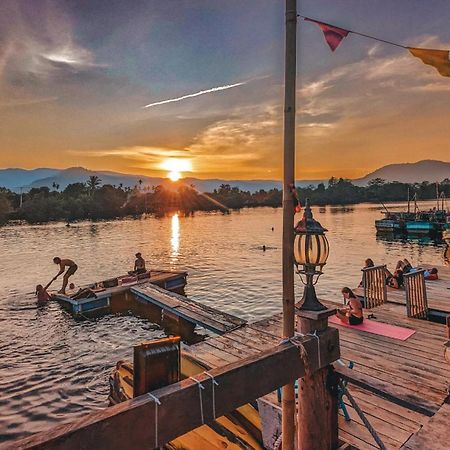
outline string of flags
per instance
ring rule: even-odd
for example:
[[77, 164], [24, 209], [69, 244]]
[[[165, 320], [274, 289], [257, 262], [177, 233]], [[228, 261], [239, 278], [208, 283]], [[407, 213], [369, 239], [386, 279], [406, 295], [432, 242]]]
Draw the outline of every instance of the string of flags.
[[326, 23], [300, 15], [298, 15], [306, 21], [316, 24], [323, 32], [325, 40], [333, 53], [341, 43], [343, 39], [349, 35], [350, 33], [359, 35], [374, 40], [403, 48], [409, 51], [414, 56], [420, 59], [425, 64], [433, 67], [443, 76], [450, 77], [450, 51], [434, 49], [419, 48], [404, 46], [399, 44], [358, 32], [341, 28], [327, 23]]

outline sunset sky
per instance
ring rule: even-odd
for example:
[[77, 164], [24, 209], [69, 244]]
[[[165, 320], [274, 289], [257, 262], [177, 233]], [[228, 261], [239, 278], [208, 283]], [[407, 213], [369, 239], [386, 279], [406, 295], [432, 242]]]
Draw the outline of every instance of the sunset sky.
[[[271, 179], [281, 178], [282, 142], [284, 29], [284, 1], [280, 0], [0, 0], [0, 167], [82, 167], [158, 176], [166, 174], [167, 157], [187, 159], [196, 178]], [[299, 20], [297, 179], [322, 179], [331, 176], [358, 177], [385, 164], [430, 159], [450, 160], [450, 80], [402, 49], [350, 34], [333, 54], [316, 25]], [[311, 17], [405, 45], [442, 49], [450, 49], [450, 3], [445, 0], [299, 0], [299, 12]]]

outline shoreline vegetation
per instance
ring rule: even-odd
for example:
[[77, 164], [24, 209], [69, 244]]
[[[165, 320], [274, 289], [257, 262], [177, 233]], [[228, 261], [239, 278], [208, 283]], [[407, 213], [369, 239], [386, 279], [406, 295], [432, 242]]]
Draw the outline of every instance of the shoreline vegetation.
[[[33, 188], [28, 193], [18, 194], [0, 186], [0, 224], [5, 224], [9, 221], [18, 221], [32, 224], [56, 221], [68, 221], [114, 219], [129, 216], [138, 216], [145, 213], [157, 215], [162, 215], [175, 210], [188, 214], [198, 211], [226, 211], [248, 207], [280, 207], [282, 203], [282, 191], [278, 189], [262, 190], [255, 192], [243, 191], [228, 184], [223, 184], [211, 193], [201, 193], [192, 186], [188, 186], [176, 182], [169, 186], [161, 185], [149, 187], [140, 184], [131, 189], [122, 186], [104, 185], [98, 177], [92, 176], [84, 183], [70, 184], [62, 191], [56, 183], [51, 189], [47, 187]], [[409, 187], [411, 197], [416, 193], [419, 200], [436, 199], [436, 183], [425, 182], [410, 184], [398, 182], [388, 182], [379, 178], [371, 180], [366, 187], [355, 186], [350, 180], [333, 177], [326, 183], [296, 189], [302, 202], [308, 197], [312, 205], [320, 206], [331, 205], [345, 205], [369, 202], [375, 203], [380, 202], [405, 201]], [[439, 185], [439, 192], [444, 194], [447, 199], [450, 195], [450, 179], [446, 178]]]

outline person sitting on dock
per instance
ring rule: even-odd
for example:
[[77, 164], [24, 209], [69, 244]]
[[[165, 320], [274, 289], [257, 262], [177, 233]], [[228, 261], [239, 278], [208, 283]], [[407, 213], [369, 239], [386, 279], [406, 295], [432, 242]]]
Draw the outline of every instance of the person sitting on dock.
[[404, 276], [403, 278], [404, 273], [403, 273], [402, 269], [396, 269], [394, 273], [395, 274], [391, 274], [387, 269], [385, 270], [389, 273], [386, 279], [386, 284], [391, 287], [395, 289], [399, 289], [403, 288], [404, 284]]
[[[364, 265], [363, 270], [369, 268], [373, 267], [375, 266], [374, 262], [371, 258], [367, 258], [365, 261]], [[358, 287], [363, 287], [363, 284], [364, 276], [360, 282]]]
[[341, 290], [347, 305], [343, 308], [339, 308], [337, 311], [336, 316], [343, 322], [350, 325], [360, 325], [363, 321], [363, 307], [361, 302], [356, 296], [350, 288], [345, 287]]
[[425, 270], [424, 275], [425, 280], [437, 280], [439, 279], [438, 274], [438, 270], [437, 268], [433, 268], [429, 270]]
[[142, 274], [146, 272], [146, 265], [145, 261], [140, 252], [139, 252], [135, 254], [136, 258], [133, 271], [128, 271], [129, 275], [137, 275]]
[[413, 267], [411, 263], [405, 258], [406, 259], [400, 260], [398, 261], [396, 267], [396, 271], [400, 269], [401, 271], [402, 269], [403, 274], [406, 274], [413, 270]]
[[78, 268], [77, 264], [73, 261], [69, 259], [62, 259], [59, 257], [54, 257], [53, 260], [54, 263], [60, 266], [60, 269], [57, 275], [53, 279], [52, 281], [56, 280], [64, 272], [66, 267], [69, 267], [64, 275], [62, 287], [58, 293], [65, 295], [65, 290], [67, 286], [70, 275], [71, 276], [76, 272]]

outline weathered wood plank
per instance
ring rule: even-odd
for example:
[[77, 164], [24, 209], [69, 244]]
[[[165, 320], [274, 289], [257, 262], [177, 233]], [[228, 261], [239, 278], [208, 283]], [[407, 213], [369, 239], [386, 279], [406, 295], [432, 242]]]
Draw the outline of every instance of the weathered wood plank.
[[244, 325], [246, 321], [202, 304], [175, 293], [170, 292], [148, 283], [145, 285], [131, 288], [131, 292], [142, 301], [148, 302], [157, 306], [185, 320], [203, 327], [218, 334], [222, 334], [238, 328]]
[[450, 424], [450, 404], [444, 404], [434, 416], [430, 419], [428, 423], [408, 440], [402, 448], [409, 450], [447, 450], [450, 446], [449, 430]]

